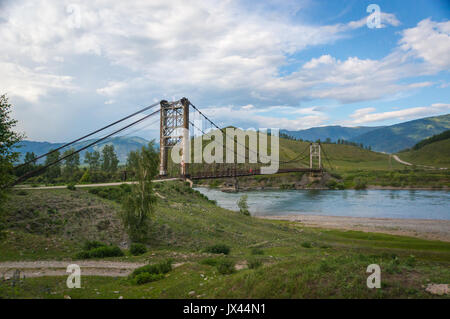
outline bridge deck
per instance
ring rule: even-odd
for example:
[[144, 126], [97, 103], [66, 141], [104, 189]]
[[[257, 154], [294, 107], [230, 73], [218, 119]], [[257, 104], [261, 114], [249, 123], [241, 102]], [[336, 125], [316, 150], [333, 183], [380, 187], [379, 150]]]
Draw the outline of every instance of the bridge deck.
[[[263, 175], [267, 175], [262, 173], [261, 173], [260, 169], [256, 169], [251, 171], [247, 170], [229, 170], [221, 172], [202, 172], [187, 176], [192, 180], [205, 179], [224, 178], [244, 176]], [[295, 168], [290, 168], [288, 169], [278, 169], [277, 173], [300, 172], [308, 172], [319, 173], [323, 172], [323, 169]]]

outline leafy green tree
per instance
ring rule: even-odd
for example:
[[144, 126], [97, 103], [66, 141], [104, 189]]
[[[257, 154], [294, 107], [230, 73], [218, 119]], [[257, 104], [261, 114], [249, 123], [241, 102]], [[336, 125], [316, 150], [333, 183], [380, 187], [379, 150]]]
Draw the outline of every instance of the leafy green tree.
[[100, 156], [101, 158], [100, 152], [96, 151], [92, 151], [94, 152], [86, 152], [85, 155], [84, 163], [88, 164], [91, 171], [96, 171], [100, 169]]
[[72, 149], [67, 150], [63, 153], [63, 157], [70, 156], [65, 159], [64, 160], [64, 174], [66, 178], [71, 179], [75, 176], [79, 169], [80, 161], [79, 153], [75, 153], [75, 149], [71, 148]]
[[[49, 181], [53, 181], [57, 178], [61, 176], [61, 163], [59, 162], [47, 168], [46, 172], [46, 176]], [[45, 165], [47, 165], [56, 161], [60, 159], [60, 153], [61, 152], [57, 151], [50, 154], [46, 157]]]
[[241, 213], [247, 216], [250, 216], [250, 213], [248, 209], [248, 202], [247, 204], [248, 197], [247, 195], [243, 195], [238, 201], [237, 204], [240, 210], [240, 214]]
[[12, 174], [13, 163], [18, 160], [19, 154], [14, 148], [16, 144], [23, 139], [23, 135], [17, 133], [13, 130], [16, 125], [17, 121], [10, 118], [11, 109], [12, 105], [8, 101], [7, 95], [1, 95], [0, 98], [0, 231], [4, 228], [2, 216], [3, 216], [3, 205], [6, 199], [7, 193], [7, 189], [6, 187], [14, 178]]
[[105, 172], [113, 173], [117, 171], [119, 161], [116, 154], [114, 150], [114, 146], [112, 145], [105, 145], [102, 150], [102, 170], [107, 171]]
[[133, 163], [133, 171], [135, 172], [138, 183], [133, 185], [130, 193], [123, 202], [123, 209], [120, 215], [127, 232], [130, 238], [133, 242], [143, 242], [147, 239], [149, 227], [149, 221], [154, 212], [154, 205], [156, 201], [156, 197], [153, 190], [152, 181], [158, 173], [159, 161], [159, 155], [154, 148], [154, 143], [152, 140], [147, 147], [143, 147], [140, 151], [135, 152]]

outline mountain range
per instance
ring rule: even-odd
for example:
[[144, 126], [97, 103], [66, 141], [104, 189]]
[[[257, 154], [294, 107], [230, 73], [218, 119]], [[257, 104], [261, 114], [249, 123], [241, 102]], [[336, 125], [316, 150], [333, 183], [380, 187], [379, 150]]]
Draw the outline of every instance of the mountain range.
[[[446, 130], [450, 129], [450, 113], [446, 115], [424, 118], [388, 126], [379, 126], [369, 127], [365, 126], [359, 127], [325, 126], [295, 131], [283, 130], [279, 131], [295, 138], [310, 141], [315, 141], [319, 139], [324, 142], [328, 138], [333, 142], [342, 139], [353, 142], [360, 143], [366, 146], [371, 146], [374, 151], [390, 153], [395, 153], [413, 146], [418, 142], [433, 135], [438, 134]], [[149, 141], [143, 138], [135, 136], [120, 136], [107, 139], [99, 145], [95, 145], [80, 153], [80, 159], [82, 164], [84, 160], [84, 155], [87, 151], [91, 152], [95, 150], [100, 151], [104, 145], [113, 145], [121, 164], [126, 163], [128, 153], [148, 144]], [[27, 152], [33, 152], [37, 155], [44, 154], [51, 150], [60, 147], [66, 143], [35, 142], [35, 141], [24, 140], [18, 144], [17, 150], [20, 154], [20, 162], [22, 162]], [[95, 140], [86, 140], [86, 141], [75, 143], [71, 147], [78, 149], [84, 147]], [[42, 163], [45, 159], [42, 159], [38, 162]]]
[[446, 130], [450, 129], [450, 114], [440, 116], [430, 117], [409, 121], [389, 126], [361, 127], [353, 127], [331, 126], [317, 127], [304, 130], [293, 131], [281, 130], [281, 132], [296, 138], [300, 138], [304, 140], [315, 141], [319, 139], [324, 142], [328, 137], [333, 143], [340, 139], [344, 139], [352, 142], [361, 143], [366, 146], [371, 146], [372, 150], [380, 152], [395, 153], [413, 146], [418, 142], [424, 139], [440, 133]]
[[[135, 136], [127, 137], [129, 136], [120, 136], [106, 139], [101, 144], [90, 147], [80, 153], [80, 162], [83, 163], [85, 152], [100, 151], [106, 145], [113, 145], [120, 163], [126, 163], [128, 153], [144, 146], [148, 145], [149, 141], [143, 138]], [[20, 162], [22, 162], [26, 153], [29, 152], [34, 152], [37, 156], [48, 152], [52, 149], [56, 149], [66, 143], [58, 143], [40, 142], [24, 140], [17, 145], [17, 150], [20, 154]], [[79, 149], [93, 142], [94, 139], [84, 141], [75, 143], [68, 148], [72, 147], [75, 149]], [[41, 163], [45, 162], [45, 157], [38, 162]]]

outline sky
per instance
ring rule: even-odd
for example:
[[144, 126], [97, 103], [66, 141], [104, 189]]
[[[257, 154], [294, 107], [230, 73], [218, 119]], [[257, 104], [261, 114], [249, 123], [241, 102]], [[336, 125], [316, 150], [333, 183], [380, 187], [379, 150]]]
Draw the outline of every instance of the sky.
[[[329, 1], [298, 0], [238, 1], [201, 1], [143, 0], [117, 1], [95, 0], [0, 0], [0, 94], [6, 93], [14, 107], [12, 116], [18, 120], [17, 130], [25, 133], [28, 140], [62, 142], [85, 134], [162, 99], [175, 100], [186, 97], [220, 126], [232, 125], [243, 128], [274, 128], [297, 130], [326, 125], [359, 126], [389, 125], [419, 118], [450, 113], [450, 2], [445, 0]], [[159, 124], [157, 120], [143, 124], [130, 133], [149, 139], [159, 137]], [[367, 10], [370, 4], [376, 5], [379, 11]]]

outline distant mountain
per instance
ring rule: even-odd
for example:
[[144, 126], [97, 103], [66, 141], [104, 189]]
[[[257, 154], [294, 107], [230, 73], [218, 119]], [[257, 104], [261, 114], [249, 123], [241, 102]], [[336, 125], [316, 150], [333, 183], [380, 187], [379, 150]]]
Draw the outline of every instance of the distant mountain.
[[318, 127], [297, 131], [281, 130], [280, 132], [299, 139], [314, 141], [318, 140], [325, 141], [328, 137], [333, 142], [342, 139], [360, 144], [361, 143], [365, 146], [371, 146], [374, 151], [393, 153], [412, 147], [418, 142], [422, 140], [444, 131], [450, 129], [450, 114], [438, 116], [419, 119], [389, 126], [363, 127], [353, 127], [331, 126]]
[[[148, 145], [149, 141], [143, 138], [137, 137], [126, 137], [121, 136], [117, 137], [113, 137], [105, 140], [99, 145], [95, 145], [80, 153], [80, 160], [82, 164], [84, 160], [84, 155], [87, 151], [91, 152], [95, 150], [99, 151], [106, 145], [113, 145], [116, 153], [120, 162], [121, 163], [125, 163], [129, 152], [139, 149], [143, 146]], [[65, 144], [66, 143], [60, 143], [38, 142], [25, 140], [19, 143], [17, 150], [20, 154], [20, 162], [22, 162], [26, 153], [29, 152], [33, 152], [38, 156]], [[72, 144], [69, 148], [79, 149], [89, 144], [95, 140], [93, 139]], [[46, 158], [43, 158], [40, 162], [44, 162]], [[63, 148], [62, 152], [66, 150]]]
[[315, 141], [319, 139], [324, 142], [328, 138], [330, 138], [332, 142], [336, 142], [339, 139], [344, 139], [348, 141], [355, 137], [382, 127], [383, 126], [373, 127], [353, 127], [331, 126], [325, 126], [323, 127], [316, 127], [308, 129], [296, 131], [282, 130], [279, 132], [284, 133], [297, 139], [299, 139], [311, 141]]
[[392, 153], [400, 151], [413, 146], [420, 141], [424, 139], [443, 132], [444, 131], [450, 129], [450, 114], [438, 116], [419, 119], [377, 129], [355, 137], [351, 140], [354, 142], [361, 143], [372, 146], [372, 149], [376, 151]]

